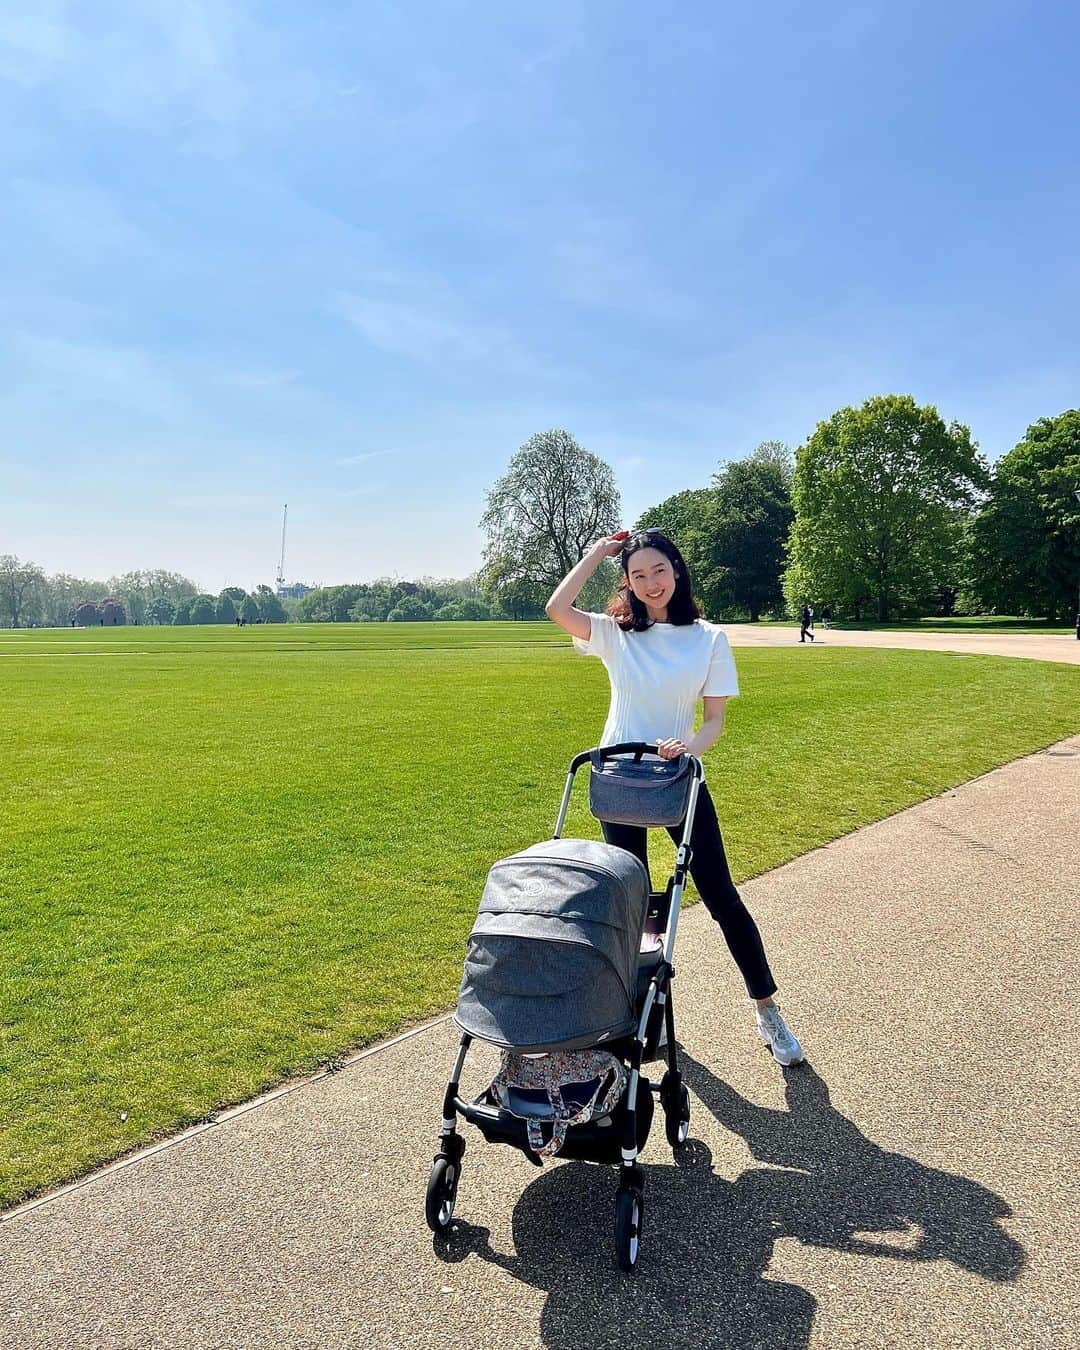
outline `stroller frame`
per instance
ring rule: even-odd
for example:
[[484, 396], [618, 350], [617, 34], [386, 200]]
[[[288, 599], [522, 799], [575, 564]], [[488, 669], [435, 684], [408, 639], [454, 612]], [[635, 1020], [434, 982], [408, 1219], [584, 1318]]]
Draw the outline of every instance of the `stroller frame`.
[[[674, 871], [663, 892], [650, 891], [644, 932], [663, 935], [663, 944], [642, 999], [635, 1036], [604, 1046], [621, 1059], [629, 1070], [626, 1091], [612, 1116], [622, 1116], [618, 1141], [609, 1127], [605, 1138], [597, 1128], [583, 1125], [569, 1133], [560, 1156], [619, 1164], [615, 1225], [616, 1257], [621, 1270], [633, 1272], [638, 1258], [643, 1211], [644, 1175], [637, 1159], [647, 1140], [653, 1116], [652, 1095], [656, 1095], [664, 1112], [667, 1139], [676, 1155], [688, 1137], [690, 1113], [689, 1095], [679, 1071], [670, 985], [675, 973], [673, 958], [682, 897], [692, 856], [690, 842], [699, 791], [704, 776], [700, 759], [687, 755], [693, 774]], [[466, 1140], [457, 1130], [458, 1116], [480, 1129], [488, 1142], [501, 1142], [516, 1148], [538, 1167], [543, 1161], [529, 1149], [524, 1123], [484, 1094], [472, 1103], [460, 1097], [460, 1077], [473, 1036], [464, 1031], [444, 1096], [439, 1145], [427, 1186], [426, 1217], [429, 1226], [436, 1235], [447, 1233], [452, 1223]], [[578, 754], [571, 760], [552, 839], [560, 839], [578, 770], [598, 756], [601, 760], [626, 755], [658, 754], [656, 744], [633, 742], [595, 748]], [[666, 1070], [659, 1085], [642, 1075], [642, 1063], [655, 1052], [662, 1026], [667, 1031]]]

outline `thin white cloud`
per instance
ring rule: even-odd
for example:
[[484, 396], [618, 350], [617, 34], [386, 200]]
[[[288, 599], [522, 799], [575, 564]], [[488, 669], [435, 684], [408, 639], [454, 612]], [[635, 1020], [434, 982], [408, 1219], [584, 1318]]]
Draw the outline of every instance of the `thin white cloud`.
[[27, 378], [46, 388], [62, 389], [66, 398], [76, 396], [114, 404], [160, 418], [174, 418], [180, 411], [184, 402], [173, 379], [141, 349], [103, 343], [72, 341], [57, 337], [9, 332], [0, 336], [9, 352], [20, 364]]
[[346, 467], [373, 459], [395, 453], [393, 450], [387, 449], [382, 450], [370, 451], [335, 460], [334, 463], [336, 467]]
[[273, 125], [288, 126], [299, 104], [324, 99], [321, 83], [291, 53], [275, 28], [259, 22], [239, 0], [104, 0], [89, 9], [59, 0], [36, 0], [35, 7], [23, 6], [23, 14], [0, 15], [0, 73], [28, 90], [47, 88], [50, 101], [93, 118], [169, 137], [174, 150], [223, 157], [234, 155], [250, 137]]
[[517, 376], [532, 380], [563, 375], [535, 356], [506, 331], [493, 325], [461, 319], [450, 313], [414, 302], [343, 293], [337, 296], [334, 308], [369, 344], [391, 355], [440, 369], [473, 367], [492, 373]]
[[70, 175], [62, 181], [25, 177], [13, 179], [8, 186], [8, 210], [23, 217], [29, 230], [62, 249], [66, 256], [87, 255], [100, 265], [102, 253], [121, 252], [127, 259], [158, 250], [149, 233], [138, 224], [117, 197], [91, 181]]

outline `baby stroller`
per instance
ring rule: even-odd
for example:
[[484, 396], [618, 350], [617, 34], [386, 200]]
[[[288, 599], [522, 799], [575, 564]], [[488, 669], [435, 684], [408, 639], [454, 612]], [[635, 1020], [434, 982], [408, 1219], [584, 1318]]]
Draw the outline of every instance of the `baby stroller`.
[[[667, 1140], [676, 1153], [688, 1138], [690, 1099], [679, 1072], [670, 984], [678, 918], [691, 854], [689, 843], [703, 770], [697, 757], [642, 760], [658, 752], [655, 744], [623, 743], [579, 753], [570, 764], [553, 838], [496, 863], [490, 872], [468, 948], [459, 1000], [453, 1019], [463, 1034], [444, 1100], [439, 1146], [427, 1187], [426, 1219], [435, 1234], [447, 1233], [453, 1218], [466, 1140], [456, 1131], [459, 1116], [477, 1128], [488, 1142], [513, 1146], [539, 1167], [545, 1154], [619, 1166], [614, 1220], [617, 1262], [625, 1272], [635, 1270], [642, 1230], [644, 1175], [637, 1158], [647, 1142], [657, 1097], [664, 1112]], [[686, 824], [673, 873], [663, 891], [650, 893], [648, 871], [632, 853], [601, 841], [561, 838], [577, 770], [590, 763], [590, 809], [599, 819], [642, 825]], [[549, 1070], [581, 1051], [597, 1052], [597, 1080], [561, 1083], [561, 1091], [530, 1091], [528, 1080], [507, 1081], [503, 1073], [474, 1101], [463, 1100], [458, 1089], [467, 1052], [474, 1039], [497, 1046], [520, 1067]], [[667, 1058], [660, 1083], [650, 1083], [641, 1067], [660, 1052]]]

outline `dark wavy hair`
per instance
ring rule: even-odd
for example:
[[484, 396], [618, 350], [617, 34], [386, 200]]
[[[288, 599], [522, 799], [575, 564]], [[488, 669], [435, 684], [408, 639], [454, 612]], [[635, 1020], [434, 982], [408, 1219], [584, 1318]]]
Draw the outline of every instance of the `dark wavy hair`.
[[701, 612], [693, 597], [691, 577], [683, 556], [674, 542], [658, 529], [647, 529], [632, 533], [624, 544], [620, 559], [624, 580], [607, 606], [607, 611], [625, 631], [645, 631], [655, 622], [649, 618], [646, 607], [633, 593], [628, 581], [629, 563], [632, 555], [643, 548], [653, 548], [664, 554], [672, 564], [675, 577], [675, 589], [668, 606], [668, 622], [674, 625], [688, 625], [700, 617]]

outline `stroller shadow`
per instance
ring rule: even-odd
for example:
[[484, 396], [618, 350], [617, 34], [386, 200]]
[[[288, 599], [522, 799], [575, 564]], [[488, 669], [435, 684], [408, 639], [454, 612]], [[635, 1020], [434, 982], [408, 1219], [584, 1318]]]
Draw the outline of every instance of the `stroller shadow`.
[[[785, 1070], [787, 1111], [758, 1107], [683, 1052], [681, 1069], [692, 1092], [721, 1125], [745, 1139], [755, 1159], [770, 1166], [748, 1169], [733, 1183], [713, 1174], [710, 1150], [698, 1140], [689, 1140], [676, 1164], [646, 1165], [645, 1219], [642, 1254], [636, 1275], [627, 1278], [615, 1269], [612, 1237], [614, 1182], [612, 1170], [573, 1162], [546, 1171], [519, 1197], [513, 1216], [514, 1256], [492, 1249], [488, 1230], [462, 1222], [435, 1249], [447, 1262], [478, 1256], [548, 1294], [540, 1325], [543, 1343], [555, 1350], [586, 1345], [736, 1347], [802, 1350], [809, 1342], [817, 1302], [805, 1288], [764, 1277], [777, 1239], [794, 1238], [808, 1245], [911, 1263], [946, 1260], [994, 1282], [1015, 1280], [1025, 1264], [1025, 1251], [997, 1222], [1012, 1212], [1002, 1199], [974, 1181], [929, 1167], [875, 1145], [831, 1105], [827, 1085], [808, 1064]], [[650, 1143], [654, 1151], [663, 1146], [663, 1122], [658, 1116]]]

